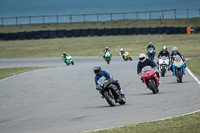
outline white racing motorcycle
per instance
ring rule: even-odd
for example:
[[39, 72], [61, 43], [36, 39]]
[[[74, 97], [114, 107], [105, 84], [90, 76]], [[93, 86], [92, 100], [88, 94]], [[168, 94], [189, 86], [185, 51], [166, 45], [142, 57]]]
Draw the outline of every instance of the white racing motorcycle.
[[165, 57], [167, 56], [161, 56], [163, 57], [159, 58], [158, 63], [158, 68], [160, 72], [162, 77], [164, 77], [166, 72], [169, 68], [169, 58]]

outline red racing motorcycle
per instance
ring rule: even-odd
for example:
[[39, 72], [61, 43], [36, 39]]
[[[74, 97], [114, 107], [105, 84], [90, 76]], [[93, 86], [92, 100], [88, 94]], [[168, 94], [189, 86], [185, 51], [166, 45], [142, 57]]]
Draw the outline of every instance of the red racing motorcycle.
[[147, 87], [151, 90], [152, 90], [153, 94], [155, 94], [159, 92], [158, 85], [159, 87], [158, 78], [155, 72], [152, 68], [153, 67], [147, 66], [143, 68], [142, 71], [142, 78]]

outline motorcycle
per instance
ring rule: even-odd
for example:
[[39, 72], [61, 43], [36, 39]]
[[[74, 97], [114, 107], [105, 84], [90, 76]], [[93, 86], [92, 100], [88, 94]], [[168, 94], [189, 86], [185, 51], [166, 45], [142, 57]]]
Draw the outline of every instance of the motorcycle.
[[125, 52], [125, 54], [124, 52], [122, 56], [125, 61], [130, 60], [132, 61], [132, 57], [131, 59], [129, 52]]
[[98, 83], [97, 87], [97, 91], [98, 89], [104, 98], [105, 96], [105, 98], [109, 105], [113, 107], [114, 105], [115, 107], [116, 103], [120, 103], [118, 104], [122, 105], [126, 103], [126, 99], [123, 93], [122, 95], [119, 91], [119, 90], [116, 85], [112, 84], [114, 83], [109, 80], [105, 80], [107, 79], [105, 77], [101, 77], [97, 82]]
[[166, 72], [169, 68], [169, 60], [166, 56], [162, 56], [158, 61], [158, 66], [162, 77], [164, 77]]
[[147, 54], [150, 59], [153, 60], [154, 60], [154, 57], [156, 53], [153, 48], [154, 47], [149, 47], [147, 50]]
[[158, 78], [155, 72], [150, 66], [147, 66], [143, 68], [142, 71], [142, 78], [147, 87], [151, 90], [152, 90], [153, 94], [155, 94], [159, 92], [158, 85], [159, 87]]
[[106, 52], [105, 55], [105, 60], [107, 63], [108, 65], [110, 63], [111, 59], [111, 53], [110, 52]]
[[70, 64], [74, 65], [74, 63], [72, 59], [72, 56], [68, 55], [66, 57], [62, 56], [62, 60], [67, 64], [65, 65], [70, 65]]
[[185, 73], [185, 64], [179, 55], [176, 55], [173, 61], [172, 67], [173, 71], [173, 75], [176, 77], [177, 81], [178, 82], [182, 83], [182, 78]]

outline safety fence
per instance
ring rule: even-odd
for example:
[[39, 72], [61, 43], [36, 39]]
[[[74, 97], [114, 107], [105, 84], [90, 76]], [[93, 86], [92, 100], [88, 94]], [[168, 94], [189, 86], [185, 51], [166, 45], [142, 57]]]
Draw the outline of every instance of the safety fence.
[[59, 23], [63, 23], [84, 22], [91, 22], [108, 21], [119, 20], [132, 19], [136, 20], [141, 19], [150, 19], [148, 20], [155, 19], [170, 19], [185, 18], [189, 18], [200, 17], [200, 9], [172, 9], [170, 10], [150, 11], [137, 12], [133, 12], [113, 13], [108, 13], [88, 14], [81, 14], [61, 15], [51, 15], [33, 16], [13, 17], [4, 18], [0, 18], [0, 25], [11, 25], [30, 24], [36, 24]]
[[186, 34], [187, 32], [187, 27], [134, 27], [132, 28], [113, 28], [95, 29], [82, 29], [64, 30], [54, 30], [36, 31], [21, 32], [11, 33], [0, 33], [0, 40], [16, 40], [35, 39], [49, 39], [54, 38], [73, 37], [78, 37], [97, 36], [108, 36], [127, 35], [131, 35], [150, 34]]

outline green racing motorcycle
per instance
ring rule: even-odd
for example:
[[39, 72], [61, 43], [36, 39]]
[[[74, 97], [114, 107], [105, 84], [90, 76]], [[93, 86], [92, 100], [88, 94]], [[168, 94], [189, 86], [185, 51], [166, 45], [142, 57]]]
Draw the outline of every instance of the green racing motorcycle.
[[70, 64], [74, 65], [74, 63], [72, 59], [72, 56], [68, 55], [66, 57], [62, 56], [62, 60], [67, 64], [65, 65], [70, 65]]

